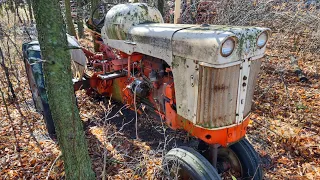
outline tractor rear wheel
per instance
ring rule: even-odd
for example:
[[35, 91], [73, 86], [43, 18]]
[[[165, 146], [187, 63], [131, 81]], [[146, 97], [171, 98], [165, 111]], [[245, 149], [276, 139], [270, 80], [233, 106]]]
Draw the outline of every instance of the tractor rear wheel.
[[199, 180], [197, 179], [206, 180], [220, 180], [221, 178], [217, 172], [207, 159], [199, 153], [193, 149], [188, 147], [182, 147], [178, 148], [175, 148], [169, 151], [164, 158], [163, 163], [163, 167], [166, 173], [170, 178], [175, 179], [185, 179], [190, 180], [188, 179]]

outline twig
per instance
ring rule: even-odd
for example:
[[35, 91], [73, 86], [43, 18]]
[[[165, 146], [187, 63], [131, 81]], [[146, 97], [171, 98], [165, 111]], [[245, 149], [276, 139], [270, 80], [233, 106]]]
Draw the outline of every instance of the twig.
[[103, 158], [103, 167], [102, 176], [102, 180], [105, 180], [106, 170], [107, 156], [107, 150], [104, 144], [104, 148], [102, 149], [104, 149]]
[[290, 99], [289, 90], [288, 89], [288, 85], [284, 78], [284, 72], [282, 71], [280, 71], [280, 77], [285, 87], [285, 88], [287, 99]]
[[17, 45], [14, 40], [13, 41], [10, 37], [10, 35], [9, 35], [4, 31], [0, 29], [1, 32], [5, 35], [15, 48], [17, 53], [18, 53], [21, 59], [23, 59], [23, 55], [22, 54], [17, 46]]
[[27, 127], [29, 130], [30, 135], [40, 149], [43, 150], [42, 146], [40, 144], [36, 138], [30, 125], [27, 119], [22, 112], [21, 107], [20, 109], [20, 104], [15, 101], [15, 104], [16, 108], [18, 111], [21, 117], [22, 117], [21, 122], [23, 121], [26, 122]]
[[61, 152], [53, 162], [51, 166], [49, 171], [48, 172], [48, 176], [47, 174], [46, 180], [48, 180], [50, 175], [51, 170], [52, 172], [53, 167], [57, 160], [61, 157]]
[[22, 164], [21, 162], [20, 147], [19, 142], [17, 138], [16, 131], [15, 131], [13, 119], [12, 119], [9, 111], [8, 106], [6, 102], [4, 94], [2, 90], [1, 89], [0, 87], [0, 91], [2, 98], [3, 102], [5, 106], [6, 112], [8, 116], [8, 118], [13, 129], [13, 132], [16, 143], [16, 150], [18, 153], [18, 157], [20, 161], [21, 165]]
[[253, 122], [254, 122], [258, 124], [271, 132], [272, 132], [277, 135], [282, 139], [280, 140], [284, 139], [284, 137], [276, 132], [265, 126], [265, 125], [254, 120]]
[[260, 167], [260, 163], [259, 163], [257, 168], [256, 169], [254, 174], [251, 180], [254, 180], [254, 178], [257, 172]]
[[16, 95], [14, 91], [13, 86], [10, 80], [9, 73], [9, 71], [5, 64], [5, 62], [3, 54], [1, 47], [0, 48], [0, 56], [2, 60], [1, 63], [1, 65], [3, 69], [4, 70], [8, 85], [9, 88], [13, 99], [16, 99]]
[[136, 132], [136, 139], [139, 139], [138, 134], [138, 119], [137, 114], [136, 99], [136, 91], [137, 87], [141, 84], [136, 85], [136, 86], [134, 90], [134, 101], [135, 115], [136, 120], [135, 124]]

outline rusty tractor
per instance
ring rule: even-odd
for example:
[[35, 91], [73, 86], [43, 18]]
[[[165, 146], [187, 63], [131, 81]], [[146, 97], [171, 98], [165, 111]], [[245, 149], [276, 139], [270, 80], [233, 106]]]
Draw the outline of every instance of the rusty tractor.
[[[204, 24], [200, 25], [188, 24], [165, 24], [161, 15], [157, 9], [142, 3], [133, 3], [115, 5], [110, 9], [102, 20], [89, 20], [87, 24], [96, 40], [100, 52], [92, 52], [83, 48], [74, 37], [68, 36], [73, 67], [75, 76], [74, 83], [75, 90], [85, 88], [126, 104], [133, 108], [135, 103], [143, 104], [150, 111], [158, 116], [172, 129], [183, 129], [199, 140], [199, 146], [197, 150], [187, 147], [179, 147], [170, 150], [164, 158], [163, 162], [170, 172], [174, 164], [178, 164], [178, 170], [179, 179], [221, 179], [220, 174], [231, 169], [241, 178], [262, 179], [262, 172], [258, 155], [245, 136], [250, 119], [250, 115], [254, 90], [255, 85], [270, 33], [269, 28], [225, 26]], [[37, 42], [24, 43], [23, 49], [29, 81], [36, 107], [45, 117], [49, 132], [54, 133], [50, 110], [46, 98], [39, 45]]]

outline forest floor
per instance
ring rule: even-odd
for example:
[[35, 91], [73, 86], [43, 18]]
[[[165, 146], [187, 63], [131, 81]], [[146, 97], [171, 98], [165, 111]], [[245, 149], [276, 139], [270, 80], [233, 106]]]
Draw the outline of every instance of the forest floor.
[[[250, 121], [247, 137], [261, 156], [265, 179], [320, 179], [320, 99], [319, 62], [320, 57], [308, 56], [301, 57], [298, 61], [300, 67], [306, 74], [310, 81], [301, 83], [295, 74], [288, 57], [282, 54], [291, 54], [289, 47], [279, 51], [267, 51], [267, 58], [264, 59], [254, 97], [253, 112], [254, 120]], [[78, 91], [77, 97], [81, 115], [84, 125], [93, 167], [99, 180], [104, 175], [109, 179], [161, 179], [161, 163], [163, 155], [172, 147], [187, 144], [191, 146], [196, 146], [196, 140], [181, 131], [173, 131], [169, 129], [158, 120], [145, 113], [138, 120], [138, 132], [140, 139], [135, 139], [135, 114], [119, 103], [111, 102], [108, 98], [87, 96], [84, 91]], [[0, 71], [1, 79], [0, 87], [4, 95], [5, 101], [0, 97], [0, 179], [64, 179], [63, 163], [57, 142], [50, 139], [47, 135], [43, 119], [34, 108], [22, 60], [11, 44], [9, 48], [4, 50], [5, 54], [16, 54], [16, 59], [11, 59], [15, 64], [10, 67], [11, 78], [17, 98], [16, 100], [10, 99], [3, 71]], [[16, 42], [21, 42], [21, 39], [16, 39]], [[21, 43], [17, 43], [20, 49]]]

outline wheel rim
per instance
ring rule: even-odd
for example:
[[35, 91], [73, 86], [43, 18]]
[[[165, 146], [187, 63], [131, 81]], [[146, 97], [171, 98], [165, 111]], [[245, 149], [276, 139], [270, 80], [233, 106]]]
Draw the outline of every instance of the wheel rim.
[[[229, 179], [230, 178], [249, 179], [259, 180], [263, 179], [263, 174], [262, 170], [260, 166], [260, 159], [258, 155], [252, 145], [246, 139], [242, 139], [228, 147], [222, 147], [218, 148], [217, 157], [217, 162], [216, 166], [218, 173], [222, 175], [221, 177]], [[212, 161], [214, 161], [214, 152], [209, 145], [202, 141], [200, 141], [198, 147], [198, 148], [203, 156]]]
[[229, 148], [220, 147], [218, 151], [218, 159], [217, 161], [219, 168], [218, 167], [220, 173], [229, 172], [229, 174], [231, 169], [231, 175], [235, 176], [236, 177], [242, 177], [243, 173], [243, 168], [239, 159], [235, 153]]

